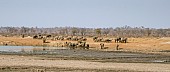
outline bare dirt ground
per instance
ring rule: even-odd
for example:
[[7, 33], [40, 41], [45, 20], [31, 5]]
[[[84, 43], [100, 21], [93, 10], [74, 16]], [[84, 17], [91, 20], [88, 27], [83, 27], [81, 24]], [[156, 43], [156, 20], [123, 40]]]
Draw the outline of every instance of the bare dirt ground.
[[22, 72], [20, 71], [27, 72], [56, 72], [61, 71], [65, 72], [66, 71], [71, 72], [69, 71], [79, 72], [83, 72], [81, 71], [88, 72], [135, 72], [161, 72], [169, 72], [170, 70], [170, 55], [158, 54], [157, 54], [138, 53], [119, 51], [103, 51], [95, 50], [71, 49], [57, 49], [53, 50], [40, 51], [32, 52], [0, 52], [0, 71], [7, 72], [11, 71], [14, 72]]
[[[11, 52], [0, 52], [0, 72], [59, 72], [57, 71], [64, 72], [69, 71], [79, 72], [83, 72], [81, 71], [88, 72], [138, 72], [136, 71], [143, 72], [169, 72], [170, 70], [170, 38], [128, 38], [128, 43], [119, 43], [121, 49], [118, 51], [115, 50], [116, 45], [117, 44], [113, 42], [109, 43], [105, 43], [105, 46], [109, 48], [107, 49], [100, 49], [100, 45], [99, 44], [104, 42], [93, 42], [92, 38], [88, 38], [87, 43], [90, 44], [90, 50], [74, 49], [76, 50], [68, 49], [60, 49], [42, 50], [34, 52], [17, 52], [19, 53]], [[8, 45], [30, 46], [57, 46], [58, 44], [62, 44], [67, 41], [66, 40], [62, 41], [56, 41], [46, 40], [50, 43], [42, 43], [42, 40], [37, 39], [33, 39], [29, 37], [25, 38], [15, 37], [0, 37], [0, 44], [4, 46], [4, 43], [8, 43]], [[77, 42], [75, 41], [69, 41], [72, 42]]]

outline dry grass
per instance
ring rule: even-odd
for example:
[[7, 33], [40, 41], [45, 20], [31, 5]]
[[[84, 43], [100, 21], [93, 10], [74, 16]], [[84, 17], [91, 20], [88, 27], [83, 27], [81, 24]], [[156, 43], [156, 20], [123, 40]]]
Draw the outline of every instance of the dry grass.
[[[120, 48], [123, 50], [138, 51], [150, 52], [157, 51], [166, 50], [170, 50], [170, 38], [168, 37], [164, 38], [128, 38], [128, 43], [118, 43]], [[0, 37], [0, 41], [1, 45], [6, 42], [10, 44], [8, 45], [14, 45], [29, 46], [43, 46], [41, 45], [50, 46], [60, 46], [64, 44], [64, 42], [72, 42], [76, 43], [76, 41], [66, 41], [68, 40], [60, 41], [61, 40], [56, 41], [46, 40], [50, 43], [44, 43], [43, 45], [42, 40], [29, 38], [12, 37]], [[94, 42], [92, 39], [93, 38], [86, 38], [88, 39], [87, 42], [90, 45], [91, 49], [100, 49], [100, 43], [102, 43], [104, 42]], [[115, 48], [117, 44], [113, 42], [109, 43], [104, 43], [106, 45], [104, 46], [108, 47], [108, 51], [109, 49], [111, 50], [115, 50]]]
[[38, 46], [43, 45], [42, 40], [35, 39], [29, 38], [13, 37], [0, 37], [0, 42], [1, 44], [6, 43], [10, 44], [8, 45], [12, 45], [25, 46]]

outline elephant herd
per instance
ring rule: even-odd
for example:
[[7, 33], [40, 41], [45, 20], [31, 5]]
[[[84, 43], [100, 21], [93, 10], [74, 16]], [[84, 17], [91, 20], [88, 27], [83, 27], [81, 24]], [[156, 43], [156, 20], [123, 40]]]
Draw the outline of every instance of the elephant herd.
[[63, 41], [63, 40], [76, 41], [86, 41], [88, 39], [82, 36], [81, 37], [77, 36], [58, 36], [46, 35], [47, 36], [39, 35], [35, 35], [34, 34], [33, 39], [45, 39], [43, 38], [49, 39], [54, 41], [59, 40]]
[[64, 36], [66, 37], [62, 36], [56, 36], [51, 40], [63, 40], [76, 41], [86, 41], [88, 39], [84, 37], [72, 36]]
[[[106, 43], [112, 42], [113, 39], [108, 39], [110, 38], [105, 39], [100, 37], [93, 37], [93, 41], [96, 42], [108, 42]], [[115, 39], [115, 43], [127, 43], [127, 38], [122, 37], [124, 38], [122, 38], [120, 37]]]
[[[42, 39], [44, 44], [45, 42], [46, 44], [46, 40], [49, 39], [53, 41], [55, 41], [59, 40], [64, 41], [65, 39], [66, 42], [64, 43], [63, 43], [62, 47], [67, 47], [72, 49], [79, 48], [85, 49], [89, 49], [90, 45], [86, 43], [87, 39], [86, 37], [80, 36], [59, 36], [45, 35], [47, 36], [39, 35], [35, 35], [34, 37], [33, 35], [33, 39]], [[101, 50], [102, 49], [106, 48], [104, 47], [104, 43], [102, 42], [104, 42], [108, 43], [112, 42], [113, 39], [107, 38], [103, 38], [95, 36], [94, 38], [93, 36], [93, 41], [96, 42], [101, 42], [103, 43], [100, 43]], [[122, 37], [124, 38], [122, 38], [118, 37], [120, 38], [115, 38], [115, 43], [127, 43], [127, 38]], [[78, 41], [76, 43], [74, 42], [67, 42], [68, 41]]]
[[45, 42], [46, 44], [46, 40], [48, 37], [52, 37], [48, 35], [47, 36], [39, 35], [35, 35], [34, 34], [33, 39], [42, 39], [44, 44]]
[[85, 42], [81, 42], [83, 41], [79, 42], [79, 40], [77, 43], [65, 42], [64, 45], [66, 47], [68, 47], [72, 49], [78, 48], [85, 49], [89, 49], [90, 46], [88, 46], [90, 45]]
[[116, 38], [115, 41], [115, 43], [127, 43], [127, 38]]
[[93, 41], [96, 42], [107, 42], [108, 43], [112, 41], [113, 40], [108, 38], [106, 39], [98, 37], [93, 37]]
[[34, 34], [33, 39], [43, 39], [44, 36], [42, 35], [35, 35]]

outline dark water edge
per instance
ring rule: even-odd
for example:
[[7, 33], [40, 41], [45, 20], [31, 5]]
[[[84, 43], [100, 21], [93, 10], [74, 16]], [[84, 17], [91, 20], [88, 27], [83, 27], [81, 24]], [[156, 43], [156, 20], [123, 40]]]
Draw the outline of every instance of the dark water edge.
[[42, 67], [36, 66], [38, 67], [28, 66], [30, 67], [26, 66], [21, 66], [23, 67], [19, 66], [10, 66], [12, 67], [6, 66], [8, 67], [0, 67], [0, 72], [140, 72], [140, 71], [126, 70], [112, 69], [86, 69], [72, 68], [65, 68], [51, 67]]
[[50, 50], [46, 49], [48, 50], [43, 50], [27, 51], [10, 52], [8, 51], [0, 51], [0, 54], [3, 55], [16, 55], [33, 56], [40, 57], [41, 60], [54, 60], [58, 59], [63, 60], [86, 60], [98, 62], [108, 62], [125, 63], [161, 63], [170, 64], [170, 56], [162, 55], [153, 54], [137, 53], [130, 52], [118, 51], [104, 51], [92, 50], [76, 49], [54, 49]]

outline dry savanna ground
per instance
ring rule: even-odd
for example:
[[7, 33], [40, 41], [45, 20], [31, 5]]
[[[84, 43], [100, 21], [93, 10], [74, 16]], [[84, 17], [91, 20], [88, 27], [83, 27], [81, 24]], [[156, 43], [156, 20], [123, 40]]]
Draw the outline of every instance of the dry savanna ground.
[[[118, 43], [119, 45], [120, 50], [133, 51], [151, 52], [155, 52], [165, 50], [167, 51], [170, 50], [170, 39], [169, 37], [166, 37], [162, 38], [128, 38], [128, 43]], [[38, 39], [34, 39], [31, 37], [27, 37], [23, 38], [19, 37], [0, 37], [0, 44], [2, 45], [7, 43], [9, 45], [27, 46], [44, 46], [42, 45], [47, 46], [59, 46], [63, 45], [66, 41], [69, 42], [75, 42], [75, 43], [78, 41], [70, 41], [65, 40], [61, 41], [59, 40], [55, 41], [49, 40], [46, 41], [50, 43], [43, 43], [42, 40]], [[117, 43], [114, 42], [114, 40], [110, 43], [98, 42], [94, 42], [92, 38], [87, 38], [87, 41], [86, 42], [90, 45], [90, 49], [100, 49], [100, 43], [104, 43], [106, 48], [108, 48], [104, 50], [115, 50]]]
[[[0, 57], [0, 72], [68, 72], [72, 71], [77, 72], [169, 72], [170, 70], [170, 53], [169, 55], [170, 47], [170, 38], [166, 37], [167, 38], [128, 38], [128, 43], [118, 43], [120, 46], [120, 51], [115, 51], [115, 48], [117, 44], [114, 41], [110, 43], [98, 42], [94, 42], [92, 38], [87, 38], [87, 42], [90, 46], [90, 50], [86, 50], [78, 49], [74, 50], [70, 49], [66, 50], [57, 50], [57, 49], [53, 51], [42, 51], [42, 54], [39, 55], [41, 52], [36, 52], [32, 54], [22, 53], [16, 53], [18, 54], [12, 53], [5, 53], [1, 52]], [[5, 45], [28, 46], [59, 46], [63, 44], [65, 42], [74, 42], [76, 43], [78, 41], [70, 41], [64, 40], [65, 41], [56, 40], [58, 41], [47, 40], [47, 43], [43, 43], [43, 41], [39, 39], [34, 39], [30, 37], [20, 38], [22, 37], [0, 37], [0, 43], [1, 45]], [[100, 43], [104, 43], [106, 48], [108, 49], [100, 49]], [[138, 51], [139, 51], [144, 53], [138, 53]], [[123, 51], [128, 51], [126, 52]], [[161, 51], [166, 51], [164, 52]], [[154, 52], [152, 53], [149, 52]]]

